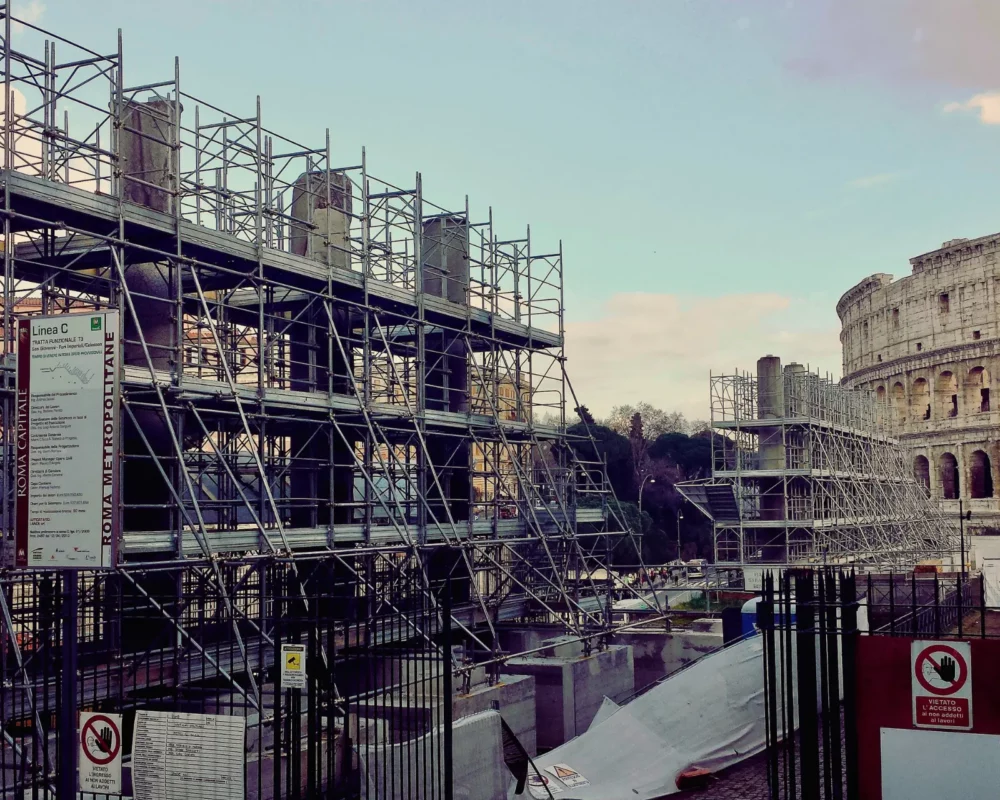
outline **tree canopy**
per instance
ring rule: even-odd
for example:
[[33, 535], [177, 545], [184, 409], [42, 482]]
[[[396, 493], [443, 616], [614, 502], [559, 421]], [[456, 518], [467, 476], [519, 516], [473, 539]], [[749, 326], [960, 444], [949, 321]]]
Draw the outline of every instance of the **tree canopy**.
[[[609, 481], [621, 506], [620, 512], [636, 532], [642, 531], [643, 560], [648, 564], [660, 564], [679, 556], [686, 559], [713, 556], [711, 523], [685, 501], [676, 488], [676, 483], [711, 476], [712, 434], [707, 422], [688, 423], [681, 413], [664, 411], [648, 403], [615, 406], [607, 420], [596, 419], [584, 405], [575, 410], [582, 421], [568, 428], [569, 434], [581, 437], [593, 436], [593, 444], [586, 438], [570, 441], [579, 459], [586, 462], [606, 462]], [[632, 542], [624, 542], [614, 548], [613, 561], [620, 566], [633, 565], [638, 561]], [[678, 531], [680, 535], [680, 552], [678, 548]]]

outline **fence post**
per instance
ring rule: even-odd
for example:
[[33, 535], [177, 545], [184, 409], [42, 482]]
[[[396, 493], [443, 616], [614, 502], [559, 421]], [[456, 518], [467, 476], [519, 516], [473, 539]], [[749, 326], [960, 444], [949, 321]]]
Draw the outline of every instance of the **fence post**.
[[782, 676], [783, 688], [782, 692], [784, 713], [783, 724], [786, 800], [793, 799], [796, 795], [797, 776], [796, 747], [796, 685], [797, 675], [794, 660], [795, 649], [793, 645], [793, 576], [791, 570], [785, 570], [782, 574], [781, 591], [779, 597], [781, 612], [779, 629], [783, 663]]
[[[857, 623], [857, 615], [858, 601], [855, 575], [840, 575], [841, 622], [842, 628], [842, 654], [844, 697], [844, 734], [845, 750], [846, 800], [859, 800], [858, 774], [858, 752], [856, 698], [857, 677], [856, 653], [858, 632]], [[873, 598], [869, 593], [869, 609]]]
[[78, 752], [77, 735], [78, 720], [77, 695], [77, 662], [78, 578], [76, 570], [68, 569], [62, 571], [63, 591], [62, 606], [61, 699], [59, 726], [59, 767], [58, 794], [59, 800], [77, 800], [77, 756]]
[[452, 680], [453, 660], [452, 641], [452, 581], [450, 573], [444, 585], [444, 594], [442, 606], [443, 630], [444, 668], [443, 672], [444, 716], [444, 800], [452, 800], [454, 791], [453, 758], [453, 701]]
[[796, 635], [798, 678], [798, 700], [802, 800], [820, 800], [819, 750], [818, 741], [816, 632], [815, 628], [814, 587], [815, 574], [811, 569], [796, 575]]
[[826, 625], [828, 640], [826, 670], [828, 674], [828, 698], [824, 706], [824, 715], [830, 730], [827, 761], [833, 800], [843, 800], [843, 767], [841, 712], [840, 654], [842, 647], [841, 637], [844, 633], [843, 612], [838, 622], [837, 587], [835, 573], [829, 570], [823, 577], [826, 602]]
[[777, 717], [778, 709], [777, 694], [774, 613], [774, 577], [769, 573], [764, 576], [762, 596], [757, 606], [757, 621], [763, 641], [764, 654], [765, 704], [765, 718], [767, 749], [767, 760], [769, 795], [772, 800], [779, 800], [779, 775]]

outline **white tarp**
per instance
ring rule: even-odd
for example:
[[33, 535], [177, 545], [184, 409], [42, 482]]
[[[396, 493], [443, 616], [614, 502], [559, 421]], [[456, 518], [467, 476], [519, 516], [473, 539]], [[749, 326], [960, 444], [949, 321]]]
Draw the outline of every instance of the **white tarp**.
[[566, 790], [565, 796], [585, 800], [648, 800], [677, 792], [676, 779], [681, 772], [696, 765], [716, 772], [764, 749], [765, 727], [762, 637], [756, 636], [704, 658], [608, 716], [585, 733], [535, 760], [540, 769], [563, 763], [583, 773], [590, 785]]
[[621, 707], [609, 697], [605, 696], [596, 714], [589, 727], [592, 728], [602, 722], [616, 712]]

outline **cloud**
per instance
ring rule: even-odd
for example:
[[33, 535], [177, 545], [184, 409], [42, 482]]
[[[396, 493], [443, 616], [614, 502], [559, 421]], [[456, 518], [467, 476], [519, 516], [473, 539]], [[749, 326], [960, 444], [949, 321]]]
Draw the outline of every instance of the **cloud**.
[[798, 6], [794, 22], [796, 29], [786, 67], [808, 79], [821, 80], [843, 77], [899, 83], [932, 83], [954, 87], [988, 89], [1000, 85], [1000, 48], [996, 47], [996, 33], [1000, 28], [1000, 2], [993, 0], [818, 0]]
[[834, 310], [835, 300], [824, 298], [807, 300], [766, 293], [699, 297], [683, 297], [667, 294], [621, 293], [610, 296], [597, 319], [566, 321], [567, 368], [579, 401], [600, 416], [608, 413], [613, 405], [644, 400], [664, 409], [683, 412], [690, 420], [709, 418], [709, 375], [754, 369], [758, 358], [767, 354], [780, 355], [786, 363], [796, 361], [827, 371], [839, 373], [841, 361], [839, 330]]
[[[46, 6], [39, 0], [30, 0], [26, 3], [22, 2], [14, 3], [12, 10], [12, 16], [18, 20], [31, 24], [36, 25], [40, 22], [46, 11]], [[24, 29], [23, 25], [16, 23], [12, 26], [16, 33]]]
[[897, 180], [901, 177], [901, 173], [880, 173], [861, 177], [852, 180], [847, 183], [848, 187], [855, 189], [868, 189], [873, 188], [891, 183]]
[[1000, 125], [1000, 92], [989, 92], [978, 94], [963, 102], [954, 102], [946, 104], [943, 110], [948, 113], [957, 112], [976, 112], [981, 122], [988, 125]]

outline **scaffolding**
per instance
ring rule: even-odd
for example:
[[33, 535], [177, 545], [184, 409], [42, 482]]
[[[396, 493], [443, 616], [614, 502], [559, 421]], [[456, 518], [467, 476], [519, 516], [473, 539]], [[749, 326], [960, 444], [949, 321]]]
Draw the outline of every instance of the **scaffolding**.
[[848, 389], [794, 362], [782, 368], [779, 358], [767, 356], [759, 360], [756, 375], [744, 373], [710, 376], [713, 472], [711, 480], [680, 485], [683, 493], [714, 521], [715, 552], [717, 563], [746, 566], [838, 564], [910, 567], [928, 559], [949, 566], [961, 547], [953, 524], [947, 521], [909, 470], [904, 454], [892, 436], [890, 416], [872, 393]]
[[[491, 209], [477, 216], [467, 198], [459, 209], [438, 206], [425, 196], [421, 174], [397, 185], [374, 176], [365, 150], [347, 164], [334, 161], [328, 132], [318, 145], [301, 144], [265, 126], [260, 98], [234, 113], [198, 98], [182, 85], [179, 61], [162, 81], [131, 85], [125, 79], [121, 31], [113, 52], [99, 52], [10, 16], [3, 6], [3, 261], [0, 341], [3, 564], [12, 565], [15, 320], [19, 317], [120, 309], [122, 321], [121, 563], [112, 575], [81, 572], [76, 616], [89, 646], [139, 665], [161, 635], [182, 649], [267, 724], [279, 728], [281, 706], [267, 703], [276, 640], [269, 573], [279, 570], [286, 597], [298, 597], [302, 616], [316, 607], [360, 628], [353, 640], [342, 627], [314, 641], [324, 660], [340, 640], [374, 652], [380, 646], [444, 649], [423, 621], [430, 611], [439, 632], [441, 594], [447, 584], [452, 623], [466, 645], [462, 659], [444, 654], [457, 677], [484, 665], [493, 672], [511, 653], [502, 649], [501, 625], [528, 620], [556, 621], [591, 647], [607, 643], [615, 593], [638, 593], [606, 568], [617, 537], [629, 536], [600, 461], [579, 458], [579, 442], [567, 433], [567, 407], [577, 407], [564, 367], [563, 247], [539, 248], [530, 232], [503, 238]], [[47, 696], [28, 666], [48, 624], [35, 611], [36, 570], [7, 570], [0, 595], [0, 625], [18, 698], [3, 707], [7, 723], [31, 696]], [[177, 669], [158, 673], [165, 691], [180, 692], [191, 676]], [[92, 702], [114, 701], [123, 683], [95, 681]], [[38, 726], [32, 759], [37, 767], [51, 747]], [[341, 725], [349, 692], [333, 687]], [[122, 636], [142, 619], [147, 636]]]

